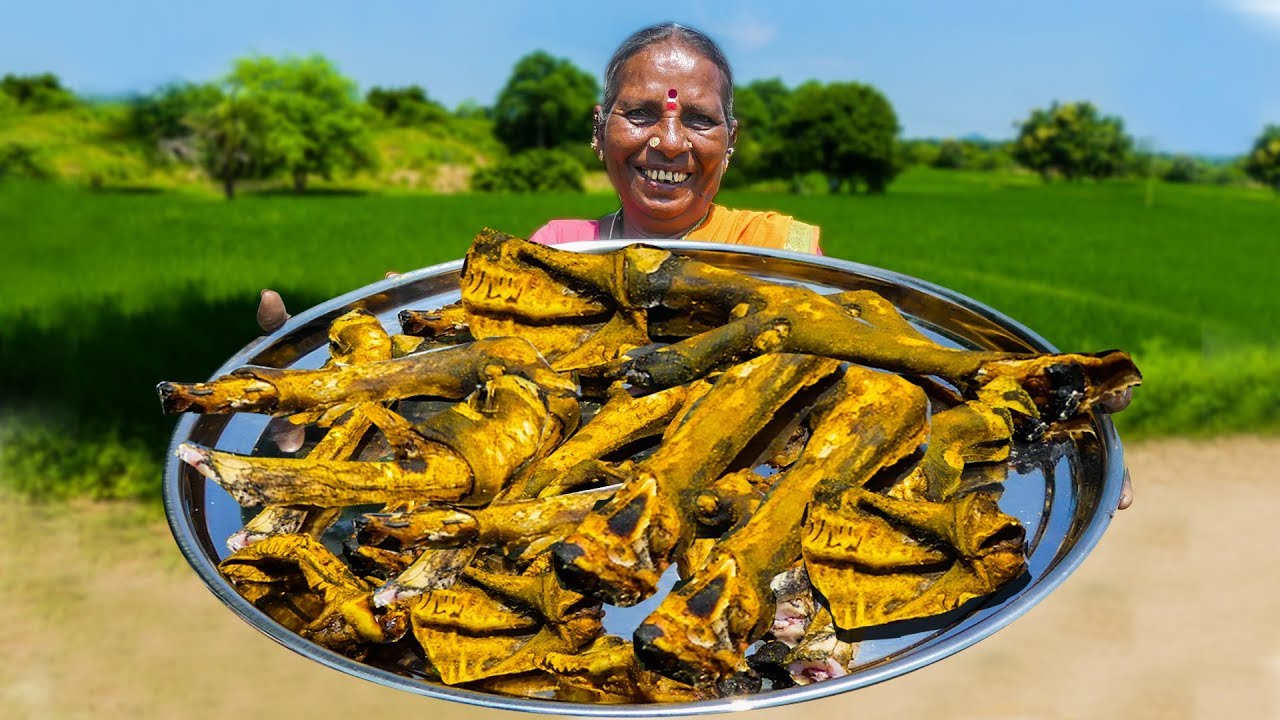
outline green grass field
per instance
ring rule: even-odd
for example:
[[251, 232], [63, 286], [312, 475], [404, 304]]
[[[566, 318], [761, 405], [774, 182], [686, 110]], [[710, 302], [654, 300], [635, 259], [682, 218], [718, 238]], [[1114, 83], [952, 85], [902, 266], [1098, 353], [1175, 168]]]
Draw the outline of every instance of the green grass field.
[[[158, 380], [203, 378], [258, 332], [252, 318], [258, 289], [276, 287], [296, 311], [379, 279], [388, 269], [407, 270], [462, 256], [476, 230], [488, 226], [524, 236], [550, 217], [595, 217], [615, 207], [607, 195], [518, 196], [325, 194], [248, 196], [231, 203], [187, 194], [93, 193], [57, 184], [0, 184], [0, 286], [0, 388], [11, 417], [0, 452], [9, 464], [5, 482], [32, 490], [97, 491], [105, 476], [116, 478], [105, 494], [142, 495], [155, 491], [157, 463], [173, 420], [159, 415], [152, 387]], [[783, 211], [821, 226], [826, 254], [907, 273], [960, 291], [1023, 322], [1065, 350], [1128, 349], [1147, 376], [1132, 408], [1118, 418], [1125, 436], [1270, 431], [1280, 428], [1280, 344], [1275, 333], [1280, 306], [1271, 287], [1280, 239], [1280, 200], [1266, 190], [1125, 183], [1048, 185], [1020, 176], [913, 170], [881, 197], [724, 193], [720, 201], [729, 206]]]

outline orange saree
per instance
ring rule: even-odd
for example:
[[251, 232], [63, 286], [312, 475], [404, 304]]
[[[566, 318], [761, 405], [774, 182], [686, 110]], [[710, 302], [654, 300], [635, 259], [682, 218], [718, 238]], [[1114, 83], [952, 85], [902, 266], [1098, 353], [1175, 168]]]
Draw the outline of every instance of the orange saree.
[[819, 227], [802, 223], [789, 216], [770, 211], [758, 211], [732, 210], [713, 204], [706, 220], [698, 227], [686, 235], [684, 239], [696, 241], [719, 242], [819, 254]]

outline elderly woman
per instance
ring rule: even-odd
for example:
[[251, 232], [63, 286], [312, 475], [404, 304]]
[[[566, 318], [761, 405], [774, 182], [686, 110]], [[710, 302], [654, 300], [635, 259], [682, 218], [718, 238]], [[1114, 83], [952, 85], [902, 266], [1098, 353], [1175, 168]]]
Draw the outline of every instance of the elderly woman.
[[712, 202], [732, 157], [739, 127], [733, 115], [733, 75], [720, 48], [703, 33], [675, 24], [663, 24], [639, 30], [620, 45], [606, 69], [604, 103], [595, 107], [592, 144], [620, 199], [620, 209], [597, 220], [555, 220], [535, 232], [530, 239], [547, 245], [578, 240], [672, 238], [730, 243], [814, 253], [819, 252], [819, 229], [778, 213], [729, 210]]

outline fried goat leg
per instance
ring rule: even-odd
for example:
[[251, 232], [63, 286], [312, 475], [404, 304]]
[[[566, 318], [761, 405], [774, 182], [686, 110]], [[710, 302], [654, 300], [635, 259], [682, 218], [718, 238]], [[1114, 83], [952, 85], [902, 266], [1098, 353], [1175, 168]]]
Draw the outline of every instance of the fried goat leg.
[[576, 385], [550, 368], [532, 345], [518, 338], [490, 338], [462, 346], [382, 361], [312, 370], [287, 370], [249, 366], [207, 383], [161, 383], [157, 388], [165, 413], [190, 412], [207, 413], [252, 412], [281, 415], [325, 409], [335, 405], [396, 400], [420, 395], [454, 399], [466, 397], [485, 381], [502, 374], [521, 376], [540, 386], [549, 396], [576, 397]]
[[637, 398], [620, 388], [613, 389], [608, 400], [588, 423], [570, 437], [549, 456], [539, 463], [523, 492], [525, 497], [546, 497], [563, 493], [575, 488], [573, 483], [584, 478], [584, 473], [573, 473], [575, 467], [597, 460], [637, 440], [662, 433], [690, 396], [692, 386], [679, 386]]
[[625, 376], [633, 383], [645, 387], [662, 387], [689, 382], [725, 364], [766, 352], [802, 352], [850, 361], [910, 375], [937, 376], [972, 394], [981, 386], [999, 377], [1013, 377], [1030, 393], [1047, 422], [1063, 420], [1088, 410], [1098, 401], [1142, 380], [1128, 355], [1117, 350], [1094, 354], [1036, 355], [950, 349], [929, 341], [863, 322], [827, 298], [804, 288], [774, 286], [760, 290], [766, 301], [764, 309], [702, 334], [670, 345], [631, 360]]
[[739, 453], [791, 397], [805, 387], [829, 377], [839, 366], [835, 361], [811, 356], [772, 354], [744, 363], [724, 373], [670, 438], [654, 454], [636, 466], [635, 478], [625, 483], [607, 503], [586, 517], [576, 532], [551, 550], [562, 582], [610, 604], [630, 606], [655, 593], [659, 578], [676, 554], [692, 542], [695, 527], [693, 503], [700, 491], [720, 477]]
[[260, 458], [235, 455], [184, 443], [177, 450], [180, 458], [223, 487], [242, 505], [302, 504], [326, 507], [405, 501], [433, 501], [478, 505], [487, 503], [526, 462], [536, 455], [551, 434], [557, 441], [564, 419], [553, 420], [539, 388], [519, 376], [501, 375], [484, 386], [465, 402], [454, 406], [419, 425], [419, 432], [434, 442], [424, 445], [419, 460], [386, 462], [321, 461], [316, 459]]
[[928, 424], [928, 399], [919, 387], [899, 377], [851, 365], [829, 398], [814, 411], [813, 435], [798, 460], [771, 489], [760, 508], [716, 545], [704, 567], [682, 586], [671, 593], [635, 632], [636, 652], [647, 667], [675, 679], [703, 686], [734, 673], [749, 645], [770, 629], [777, 608], [769, 582], [802, 558], [799, 532], [809, 498], [824, 479], [856, 487], [868, 481], [876, 472], [910, 455], [926, 440]]

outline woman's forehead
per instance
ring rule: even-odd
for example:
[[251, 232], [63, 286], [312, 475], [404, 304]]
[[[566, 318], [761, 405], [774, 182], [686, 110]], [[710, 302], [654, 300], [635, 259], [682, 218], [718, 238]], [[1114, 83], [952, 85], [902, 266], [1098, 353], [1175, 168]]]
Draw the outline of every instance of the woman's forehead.
[[723, 80], [720, 70], [711, 60], [681, 43], [664, 42], [649, 46], [632, 57], [624, 65], [619, 78], [620, 94], [656, 94], [665, 98], [668, 90], [674, 88], [681, 97], [707, 99], [720, 97]]

